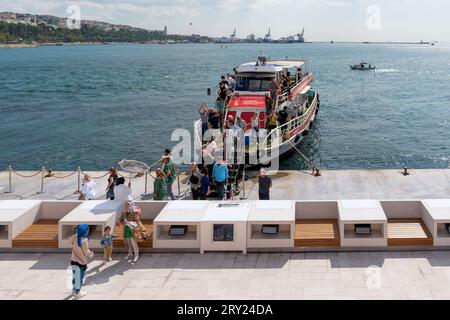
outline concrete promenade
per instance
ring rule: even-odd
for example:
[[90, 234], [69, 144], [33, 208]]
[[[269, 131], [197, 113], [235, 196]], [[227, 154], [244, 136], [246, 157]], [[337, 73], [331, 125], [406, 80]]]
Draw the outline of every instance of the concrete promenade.
[[[273, 181], [273, 187], [271, 191], [271, 198], [275, 200], [329, 200], [352, 199], [415, 199], [438, 198], [450, 198], [450, 169], [431, 169], [429, 170], [410, 170], [410, 176], [403, 176], [400, 170], [327, 170], [321, 171], [322, 177], [313, 177], [310, 171], [281, 171], [272, 177]], [[77, 199], [78, 195], [73, 194], [77, 187], [77, 175], [61, 179], [53, 177], [44, 179], [44, 194], [38, 194], [41, 187], [41, 175], [30, 178], [21, 178], [13, 173], [12, 184], [13, 193], [5, 193], [9, 188], [8, 172], [2, 171], [0, 175], [0, 200], [7, 199], [57, 199], [62, 200]], [[246, 195], [251, 200], [258, 199], [258, 192], [257, 181], [254, 177], [245, 183]], [[132, 178], [133, 197], [138, 197], [145, 192], [145, 177]], [[107, 177], [95, 180], [98, 187], [98, 198], [104, 200]], [[185, 175], [180, 175], [180, 192], [183, 193], [188, 187]], [[148, 175], [148, 193], [153, 193], [153, 179]], [[94, 177], [101, 177], [105, 172], [88, 172]], [[69, 172], [53, 172], [57, 176], [65, 176]], [[179, 192], [176, 181], [174, 187], [175, 192]], [[19, 172], [28, 176], [32, 172]]]
[[[134, 265], [123, 259], [124, 254], [114, 253], [112, 262], [102, 266], [99, 252], [89, 266], [84, 289], [88, 294], [84, 299], [450, 299], [450, 251], [388, 251], [384, 252], [329, 252], [285, 253], [207, 253], [203, 255], [190, 253], [164, 253], [142, 254], [139, 261]], [[409, 176], [403, 176], [399, 170], [324, 170], [321, 177], [312, 177], [310, 172], [294, 171], [280, 172], [273, 176], [272, 199], [310, 200], [369, 199], [405, 199], [450, 198], [450, 170], [411, 170]], [[70, 299], [70, 293], [68, 265], [70, 257], [69, 253], [0, 253], [0, 299]], [[44, 194], [37, 194], [41, 187], [40, 175], [29, 179], [13, 175], [12, 193], [5, 193], [8, 189], [8, 172], [0, 172], [0, 199], [76, 199], [77, 175], [60, 179], [53, 177], [44, 179]], [[133, 196], [138, 198], [145, 190], [145, 177], [132, 179]], [[248, 199], [257, 199], [258, 190], [255, 177], [245, 183]], [[97, 179], [98, 199], [103, 199], [107, 177]], [[181, 192], [189, 188], [184, 182], [186, 175], [180, 178]], [[153, 179], [148, 178], [148, 193], [152, 192]], [[88, 172], [94, 177], [99, 177], [106, 172]], [[53, 172], [59, 177], [69, 174], [64, 172]], [[26, 175], [31, 173], [19, 172]]]
[[[450, 252], [403, 252], [278, 253], [264, 253], [243, 255], [239, 253], [174, 254], [143, 254], [135, 266], [122, 259], [125, 254], [113, 254], [114, 260], [105, 266], [98, 259], [90, 262], [83, 290], [89, 294], [83, 299], [288, 299], [450, 299]], [[67, 270], [70, 254], [12, 254], [2, 253], [0, 257], [0, 300], [9, 299], [69, 299], [71, 288], [67, 284], [70, 280], [70, 274]]]

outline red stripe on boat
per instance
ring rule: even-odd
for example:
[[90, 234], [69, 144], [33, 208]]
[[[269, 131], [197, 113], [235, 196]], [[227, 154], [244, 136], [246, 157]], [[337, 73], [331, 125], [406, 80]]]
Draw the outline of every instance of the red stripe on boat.
[[231, 100], [229, 104], [230, 109], [231, 108], [265, 108], [265, 95], [234, 95]]

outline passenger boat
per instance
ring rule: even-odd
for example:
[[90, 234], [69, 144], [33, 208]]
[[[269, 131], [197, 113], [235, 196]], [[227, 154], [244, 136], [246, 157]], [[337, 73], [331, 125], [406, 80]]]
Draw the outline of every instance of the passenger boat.
[[[264, 56], [260, 56], [257, 61], [243, 64], [234, 68], [234, 76], [236, 83], [235, 91], [229, 96], [229, 101], [224, 107], [222, 114], [222, 120], [223, 124], [221, 129], [222, 137], [215, 137], [217, 144], [216, 154], [223, 152], [226, 159], [232, 158], [230, 153], [234, 154], [234, 161], [238, 152], [241, 160], [245, 160], [244, 167], [250, 167], [267, 164], [287, 153], [303, 140], [311, 128], [320, 107], [319, 94], [310, 87], [313, 80], [311, 69], [311, 63], [307, 60], [269, 60]], [[274, 78], [279, 84], [283, 76], [289, 76], [290, 84], [288, 89], [284, 90], [279, 89], [272, 107], [277, 113], [285, 108], [290, 117], [284, 124], [277, 123], [276, 128], [268, 132], [267, 127], [266, 97], [270, 96], [270, 83]], [[228, 146], [223, 137], [228, 137], [226, 126], [227, 119], [236, 120], [238, 116], [245, 121], [244, 139], [235, 139], [234, 143], [228, 140]], [[200, 119], [195, 126], [195, 136], [196, 142], [204, 147], [208, 144], [208, 138], [202, 137], [202, 125]], [[251, 129], [252, 118], [256, 115], [259, 120], [259, 140]], [[245, 158], [241, 156], [245, 153]]]
[[358, 64], [349, 67], [353, 70], [367, 71], [368, 70], [375, 70], [376, 68], [377, 67], [373, 66], [367, 62], [363, 61]]

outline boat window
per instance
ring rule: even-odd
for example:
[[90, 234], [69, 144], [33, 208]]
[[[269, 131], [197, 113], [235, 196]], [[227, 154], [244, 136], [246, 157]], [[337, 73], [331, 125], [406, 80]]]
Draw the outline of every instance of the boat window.
[[271, 79], [270, 77], [263, 77], [265, 78], [257, 77], [238, 77], [237, 80], [236, 87], [236, 91], [248, 91], [252, 92], [269, 91], [269, 86]]

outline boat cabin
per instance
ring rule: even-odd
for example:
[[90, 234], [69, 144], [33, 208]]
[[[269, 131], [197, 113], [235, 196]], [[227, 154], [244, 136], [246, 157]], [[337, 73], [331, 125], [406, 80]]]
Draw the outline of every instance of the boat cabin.
[[271, 80], [275, 78], [277, 82], [281, 81], [282, 77], [285, 76], [289, 77], [292, 86], [293, 85], [297, 84], [308, 72], [304, 74], [302, 68], [305, 64], [305, 62], [300, 60], [285, 60], [267, 61], [267, 57], [260, 56], [257, 61], [243, 64], [235, 68], [236, 76], [236, 92], [265, 92], [269, 91], [269, 85]]
[[[305, 62], [301, 60], [280, 60], [268, 61], [266, 57], [260, 56], [257, 61], [243, 64], [235, 68], [236, 86], [235, 93], [229, 102], [225, 119], [232, 117], [235, 122], [238, 115], [246, 124], [244, 132], [251, 128], [252, 118], [256, 112], [258, 115], [260, 129], [265, 129], [267, 117], [266, 110], [266, 97], [270, 95], [269, 86], [273, 78], [279, 83], [278, 101], [276, 102], [277, 110], [281, 109], [288, 104], [289, 113], [295, 113], [294, 107], [301, 112], [302, 106], [306, 104], [306, 94], [310, 87], [307, 85], [312, 81], [312, 77]], [[282, 89], [281, 82], [283, 77], [288, 77], [290, 81], [289, 88]]]

